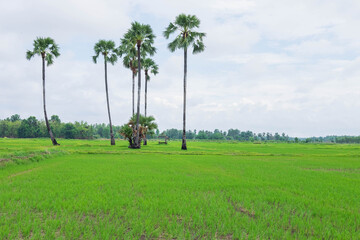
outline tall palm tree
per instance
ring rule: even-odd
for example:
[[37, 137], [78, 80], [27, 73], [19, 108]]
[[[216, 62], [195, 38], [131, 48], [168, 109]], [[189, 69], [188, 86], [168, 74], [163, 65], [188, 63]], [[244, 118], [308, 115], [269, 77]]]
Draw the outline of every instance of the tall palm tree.
[[123, 65], [127, 68], [131, 70], [132, 74], [132, 115], [136, 114], [135, 113], [135, 78], [137, 74], [137, 62], [136, 55], [132, 56], [130, 55], [126, 55], [123, 59]]
[[[153, 60], [149, 58], [145, 58], [142, 62], [142, 66], [144, 70], [145, 74], [145, 112], [145, 120], [147, 117], [147, 84], [150, 79], [149, 72], [155, 75], [158, 74], [158, 66]], [[144, 145], [147, 145], [147, 138], [146, 133], [145, 131], [144, 140]]]
[[147, 84], [150, 79], [149, 72], [155, 75], [158, 74], [158, 66], [153, 60], [149, 58], [145, 58], [142, 63], [142, 66], [144, 70], [145, 74], [145, 117], [147, 117]]
[[42, 57], [42, 64], [43, 96], [43, 101], [44, 115], [47, 129], [51, 139], [53, 145], [59, 145], [56, 140], [51, 130], [47, 116], [46, 108], [45, 87], [45, 62], [47, 63], [47, 67], [54, 63], [53, 62], [55, 56], [56, 58], [60, 55], [59, 50], [59, 46], [56, 44], [54, 40], [48, 37], [46, 38], [38, 37], [35, 41], [34, 39], [33, 47], [34, 47], [32, 51], [28, 50], [26, 53], [26, 57], [29, 61], [34, 55], [38, 55]]
[[137, 117], [135, 129], [134, 144], [133, 148], [140, 148], [139, 126], [140, 108], [140, 104], [141, 82], [141, 61], [142, 57], [145, 53], [151, 56], [156, 52], [156, 48], [151, 45], [153, 45], [155, 36], [150, 25], [141, 24], [137, 22], [133, 22], [130, 29], [126, 32], [123, 39], [125, 39], [124, 42], [127, 42], [126, 49], [130, 49], [136, 46], [137, 50], [138, 71], [137, 69], [138, 75], [138, 88], [137, 111]]
[[134, 115], [135, 111], [135, 92], [135, 77], [137, 73], [137, 54], [135, 46], [131, 47], [128, 46], [131, 45], [131, 44], [128, 39], [120, 39], [121, 43], [118, 49], [118, 53], [119, 57], [122, 57], [122, 55], [126, 55], [123, 58], [123, 63], [124, 67], [130, 69], [132, 73], [132, 115]]
[[[132, 115], [136, 114], [135, 113], [134, 108], [135, 110], [135, 93], [134, 95], [135, 87], [135, 77], [137, 74], [137, 68], [138, 70], [137, 63], [137, 51], [135, 46], [127, 39], [123, 38], [122, 40], [121, 38], [121, 43], [118, 49], [118, 53], [119, 57], [122, 57], [122, 55], [126, 55], [123, 58], [123, 63], [124, 67], [130, 69], [132, 73]], [[146, 54], [146, 52], [142, 52], [142, 58], [145, 58]]]
[[187, 73], [187, 49], [192, 46], [193, 50], [193, 54], [199, 53], [205, 50], [205, 46], [202, 39], [207, 35], [204, 33], [194, 31], [195, 28], [199, 28], [200, 20], [194, 15], [189, 15], [181, 14], [176, 17], [174, 22], [169, 24], [165, 31], [162, 33], [167, 40], [172, 33], [178, 32], [178, 34], [174, 40], [168, 44], [168, 47], [171, 52], [173, 52], [177, 49], [184, 49], [184, 83], [183, 116], [183, 130], [182, 145], [181, 149], [187, 150], [186, 141], [186, 95]]
[[110, 62], [113, 66], [117, 59], [117, 53], [115, 47], [115, 43], [112, 41], [100, 40], [94, 45], [95, 56], [92, 57], [95, 64], [97, 63], [97, 59], [101, 53], [104, 57], [105, 77], [105, 83], [106, 95], [108, 114], [110, 127], [111, 145], [115, 145], [115, 141], [112, 126], [110, 111], [109, 98], [108, 93], [107, 72], [107, 62]]

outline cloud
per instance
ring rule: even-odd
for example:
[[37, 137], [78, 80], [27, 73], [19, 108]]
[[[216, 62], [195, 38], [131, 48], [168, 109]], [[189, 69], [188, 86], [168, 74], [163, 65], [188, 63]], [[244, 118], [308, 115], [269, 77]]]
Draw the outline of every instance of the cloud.
[[[208, 33], [205, 39], [206, 51], [200, 54], [188, 54], [187, 125], [189, 129], [223, 129], [236, 128], [261, 132], [285, 132], [293, 136], [305, 136], [335, 134], [360, 134], [360, 129], [357, 120], [360, 116], [359, 98], [360, 94], [360, 84], [358, 78], [360, 74], [360, 33], [355, 30], [360, 23], [359, 3], [350, 0], [325, 2], [308, 0], [293, 2], [283, 0], [271, 1], [230, 0], [170, 1], [158, 0], [150, 1], [136, 0], [131, 2], [110, 0], [70, 1], [36, 1], [15, 0], [0, 2], [1, 13], [0, 38], [0, 119], [18, 113], [24, 118], [32, 114], [42, 119], [41, 72], [41, 61], [38, 56], [28, 62], [25, 58], [25, 52], [32, 47], [33, 40], [38, 36], [52, 36], [60, 46], [62, 55], [56, 59], [54, 65], [46, 69], [46, 83], [48, 115], [57, 114], [64, 121], [76, 121], [85, 120], [91, 123], [108, 121], [106, 106], [103, 65], [102, 60], [96, 65], [92, 63], [93, 46], [98, 39], [113, 39], [117, 44], [133, 20], [151, 24], [157, 37], [155, 44], [158, 50], [154, 58], [159, 65], [159, 74], [150, 78], [148, 97], [148, 113], [155, 116], [161, 129], [182, 128], [183, 78], [183, 51], [171, 52], [166, 48], [168, 41], [162, 37], [162, 31], [179, 13], [196, 14], [201, 20], [199, 31]], [[131, 73], [119, 63], [108, 68], [109, 93], [113, 123], [119, 125], [125, 123], [131, 115]], [[144, 81], [142, 85], [141, 112], [144, 107]]]
[[317, 56], [340, 55], [344, 53], [345, 51], [344, 47], [340, 45], [335, 45], [333, 41], [332, 43], [330, 40], [324, 39], [319, 39], [321, 40], [304, 41], [298, 44], [295, 44], [285, 48], [287, 50], [293, 54], [309, 57], [316, 56]]

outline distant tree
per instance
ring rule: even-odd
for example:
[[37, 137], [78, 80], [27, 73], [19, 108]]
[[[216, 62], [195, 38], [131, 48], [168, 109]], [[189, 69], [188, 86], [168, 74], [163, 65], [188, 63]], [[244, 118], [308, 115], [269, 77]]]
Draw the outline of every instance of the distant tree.
[[108, 113], [110, 128], [111, 145], [115, 145], [115, 141], [112, 126], [110, 111], [110, 107], [109, 100], [108, 92], [107, 73], [107, 62], [110, 62], [113, 66], [117, 59], [117, 52], [115, 48], [115, 43], [112, 41], [100, 40], [94, 45], [95, 56], [93, 56], [93, 61], [96, 65], [97, 59], [101, 53], [104, 57], [105, 77], [105, 84], [106, 96]]
[[62, 133], [62, 129], [64, 125], [63, 123], [62, 125], [60, 118], [56, 115], [52, 115], [50, 119], [51, 127], [52, 125], [52, 130], [55, 135], [59, 137], [63, 137], [64, 136], [60, 133]]
[[58, 115], [52, 115], [50, 120], [51, 122], [60, 124], [61, 122], [61, 121]]
[[19, 114], [15, 114], [10, 117], [10, 121], [13, 122], [20, 121], [21, 119]]
[[66, 123], [64, 127], [64, 137], [67, 139], [74, 139], [76, 134], [76, 129], [74, 125], [75, 124], [70, 123]]
[[208, 136], [204, 130], [200, 130], [197, 135], [196, 138], [197, 139], [208, 139]]
[[28, 119], [25, 119], [21, 121], [21, 124], [18, 129], [18, 136], [21, 138], [34, 138], [39, 137], [40, 133], [40, 124], [38, 120], [34, 116], [30, 116]]
[[221, 140], [225, 139], [224, 135], [218, 130], [220, 129], [215, 129], [213, 135], [212, 133], [210, 138], [213, 139], [217, 140]]
[[174, 128], [170, 129], [168, 129], [164, 131], [161, 135], [165, 135], [169, 137], [171, 139], [181, 139], [182, 137], [182, 131], [180, 130], [178, 130]]
[[186, 139], [186, 89], [187, 79], [187, 50], [192, 44], [193, 50], [193, 54], [199, 53], [205, 50], [205, 46], [202, 39], [207, 35], [204, 33], [194, 31], [195, 28], [199, 28], [200, 20], [194, 15], [189, 15], [181, 14], [176, 17], [174, 22], [169, 24], [165, 31], [163, 32], [164, 38], [168, 39], [170, 35], [178, 31], [179, 33], [175, 39], [167, 45], [169, 49], [172, 53], [177, 49], [184, 49], [184, 82], [183, 117], [183, 125], [182, 150], [187, 150]]
[[141, 24], [137, 22], [133, 22], [130, 29], [125, 33], [123, 40], [129, 44], [125, 47], [128, 49], [132, 49], [135, 45], [137, 48], [137, 57], [138, 65], [137, 63], [138, 71], [137, 69], [138, 77], [138, 91], [137, 108], [136, 117], [137, 115], [135, 129], [136, 129], [133, 143], [132, 148], [140, 148], [140, 134], [139, 128], [140, 114], [140, 105], [141, 83], [141, 64], [142, 54], [141, 52], [149, 54], [151, 56], [156, 52], [156, 48], [153, 45], [155, 36], [153, 33], [152, 28], [148, 25]]
[[11, 119], [6, 119], [1, 121], [0, 122], [0, 137], [6, 137], [17, 138], [18, 136], [18, 130], [21, 124], [21, 121], [15, 121], [13, 122], [9, 120]]
[[58, 45], [56, 44], [54, 40], [48, 37], [46, 38], [42, 38], [38, 37], [34, 42], [33, 47], [34, 45], [34, 47], [32, 51], [28, 50], [26, 53], [26, 57], [29, 61], [34, 55], [38, 55], [42, 57], [42, 69], [43, 91], [43, 101], [44, 115], [47, 129], [51, 139], [53, 145], [59, 145], [56, 140], [53, 134], [48, 121], [46, 109], [45, 92], [45, 61], [49, 67], [53, 62], [54, 57], [56, 57], [60, 56], [59, 49]]
[[190, 130], [186, 131], [187, 140], [188, 139], [195, 139], [195, 136], [196, 134]]

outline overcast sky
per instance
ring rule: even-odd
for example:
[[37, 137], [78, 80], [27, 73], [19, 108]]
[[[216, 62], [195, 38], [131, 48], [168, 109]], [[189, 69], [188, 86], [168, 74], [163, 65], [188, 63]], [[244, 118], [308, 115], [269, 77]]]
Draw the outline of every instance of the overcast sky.
[[[65, 122], [82, 120], [92, 123], [108, 123], [106, 104], [103, 65], [102, 59], [96, 66], [92, 61], [93, 46], [100, 39], [112, 40], [119, 44], [120, 39], [133, 21], [150, 24], [156, 34], [155, 45], [158, 53], [153, 57], [159, 66], [159, 74], [152, 77], [148, 87], [148, 113], [155, 116], [161, 130], [172, 128], [182, 129], [183, 52], [179, 50], [172, 54], [167, 48], [168, 41], [162, 35], [162, 31], [179, 13], [194, 14], [201, 20], [200, 31], [207, 33], [205, 40], [206, 51], [198, 55], [188, 54], [188, 88], [187, 129], [207, 130], [235, 128], [257, 132], [285, 132], [291, 136], [360, 135], [360, 0], [254, 0], [172, 0], [133, 1], [110, 0], [54, 0], [50, 1], [30, 0], [0, 0], [0, 120], [17, 113], [23, 118], [34, 116], [43, 120], [41, 82], [41, 57], [36, 57], [28, 62], [25, 57], [25, 51], [32, 48], [33, 41], [37, 36], [52, 37], [60, 45], [61, 56], [46, 71], [47, 109], [49, 116], [56, 114]], [[108, 67], [109, 96], [113, 123], [120, 126], [129, 119], [131, 112], [131, 73], [119, 63]], [[144, 96], [142, 87], [141, 111], [143, 112]]]

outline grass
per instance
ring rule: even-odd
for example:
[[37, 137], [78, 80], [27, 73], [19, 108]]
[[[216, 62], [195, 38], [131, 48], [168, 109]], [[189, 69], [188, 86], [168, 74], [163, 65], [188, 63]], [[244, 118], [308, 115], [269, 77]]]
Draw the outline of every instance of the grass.
[[117, 141], [117, 146], [110, 146], [109, 141], [97, 140], [60, 140], [61, 146], [53, 148], [49, 139], [0, 139], [0, 239], [175, 239], [286, 239], [290, 238], [305, 239], [360, 239], [360, 145], [290, 144], [265, 144], [213, 142], [188, 142], [189, 151], [180, 151], [180, 142], [171, 142], [167, 145], [159, 145], [155, 141], [139, 150], [128, 149], [126, 141]]

